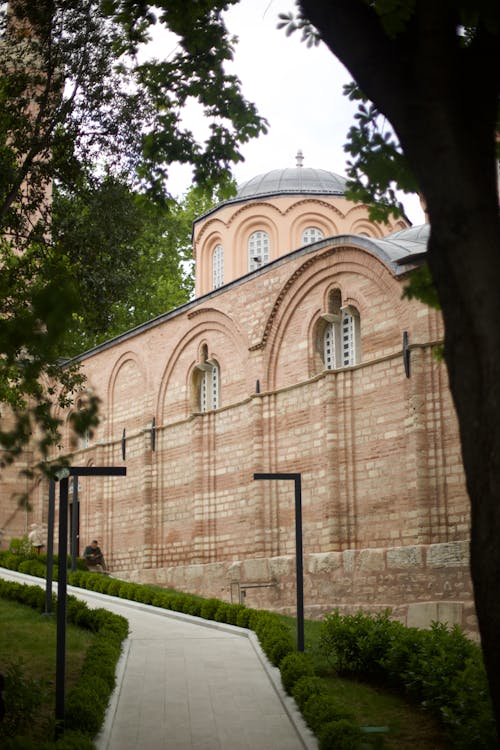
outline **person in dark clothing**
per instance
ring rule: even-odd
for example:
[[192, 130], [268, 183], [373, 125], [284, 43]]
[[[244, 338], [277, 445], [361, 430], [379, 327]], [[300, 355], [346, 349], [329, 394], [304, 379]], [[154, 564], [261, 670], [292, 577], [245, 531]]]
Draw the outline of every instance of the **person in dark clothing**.
[[84, 553], [84, 557], [88, 570], [91, 571], [105, 572], [106, 569], [103, 555], [97, 540], [93, 540], [90, 545], [86, 546]]

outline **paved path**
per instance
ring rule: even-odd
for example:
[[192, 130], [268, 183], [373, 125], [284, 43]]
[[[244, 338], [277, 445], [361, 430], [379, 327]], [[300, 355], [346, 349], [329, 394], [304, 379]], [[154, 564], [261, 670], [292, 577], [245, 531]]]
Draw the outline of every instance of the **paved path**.
[[[130, 633], [117, 669], [117, 686], [109, 704], [104, 726], [96, 742], [98, 750], [315, 750], [317, 742], [305, 725], [293, 702], [282, 690], [278, 671], [270, 665], [262, 652], [254, 634], [250, 631], [107, 596], [68, 586], [69, 591], [85, 601], [92, 607], [103, 607], [126, 617], [130, 624]], [[40, 580], [0, 568], [0, 576], [40, 584]]]

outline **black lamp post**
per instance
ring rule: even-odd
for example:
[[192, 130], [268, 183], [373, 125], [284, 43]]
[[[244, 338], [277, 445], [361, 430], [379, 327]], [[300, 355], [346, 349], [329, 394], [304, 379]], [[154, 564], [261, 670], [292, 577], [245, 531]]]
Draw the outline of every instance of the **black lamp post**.
[[65, 468], [56, 472], [56, 478], [60, 480], [59, 531], [59, 560], [56, 653], [56, 686], [55, 731], [56, 740], [64, 731], [65, 681], [66, 633], [67, 589], [68, 518], [68, 477], [72, 476], [76, 478], [80, 476], [126, 476], [126, 467], [97, 467], [87, 466]]
[[296, 547], [296, 582], [297, 638], [297, 649], [300, 653], [304, 651], [304, 616], [303, 593], [303, 565], [302, 542], [302, 512], [301, 489], [301, 473], [254, 473], [254, 480], [293, 480], [295, 484], [295, 525]]

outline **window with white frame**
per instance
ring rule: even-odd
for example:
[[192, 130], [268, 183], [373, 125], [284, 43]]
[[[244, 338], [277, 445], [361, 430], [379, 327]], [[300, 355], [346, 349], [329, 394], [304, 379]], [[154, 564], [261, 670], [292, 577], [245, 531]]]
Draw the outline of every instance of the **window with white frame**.
[[303, 231], [301, 245], [307, 245], [313, 243], [320, 240], [324, 238], [324, 233], [320, 228], [316, 227], [308, 227]]
[[356, 360], [355, 331], [355, 319], [352, 313], [348, 311], [342, 311], [341, 332], [341, 348], [342, 366], [349, 366], [355, 364]]
[[324, 330], [323, 337], [323, 356], [324, 364], [326, 369], [336, 369], [335, 332], [335, 325], [332, 323], [327, 323]]
[[336, 369], [357, 364], [360, 360], [360, 316], [356, 309], [350, 305], [342, 307], [341, 295], [339, 290], [333, 290], [329, 297], [328, 312], [322, 315], [322, 358], [325, 369]]
[[269, 236], [266, 231], [258, 230], [251, 234], [248, 241], [248, 270], [253, 271], [269, 261], [269, 257], [270, 245]]
[[200, 364], [197, 369], [201, 371], [198, 379], [199, 383], [199, 411], [205, 412], [217, 409], [220, 405], [220, 369], [218, 363], [206, 361]]
[[214, 249], [212, 257], [212, 285], [213, 289], [219, 288], [224, 282], [224, 253], [222, 245], [218, 244]]

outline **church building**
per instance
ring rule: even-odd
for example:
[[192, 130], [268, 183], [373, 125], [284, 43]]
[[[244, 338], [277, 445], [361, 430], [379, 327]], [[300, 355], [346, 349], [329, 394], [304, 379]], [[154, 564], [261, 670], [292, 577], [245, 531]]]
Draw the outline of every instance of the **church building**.
[[[127, 477], [80, 478], [79, 494], [79, 534], [81, 547], [97, 538], [112, 575], [294, 614], [296, 585], [295, 483], [287, 480], [256, 480], [255, 473], [301, 474], [305, 617], [318, 617], [338, 607], [342, 612], [391, 610], [406, 624], [427, 626], [433, 619], [458, 623], [471, 633], [476, 627], [468, 565], [469, 515], [456, 418], [443, 363], [435, 353], [444, 338], [440, 312], [402, 296], [409, 273], [426, 253], [429, 225], [412, 227], [402, 218], [385, 227], [370, 220], [367, 207], [346, 200], [344, 178], [330, 171], [301, 166], [301, 157], [296, 167], [271, 170], [240, 185], [236, 196], [210, 210], [194, 222], [195, 298], [183, 305], [78, 356], [90, 390], [101, 398], [101, 422], [94, 434], [78, 446], [61, 448], [79, 466], [127, 466]], [[40, 486], [34, 499], [33, 521], [46, 521], [47, 489]]]

